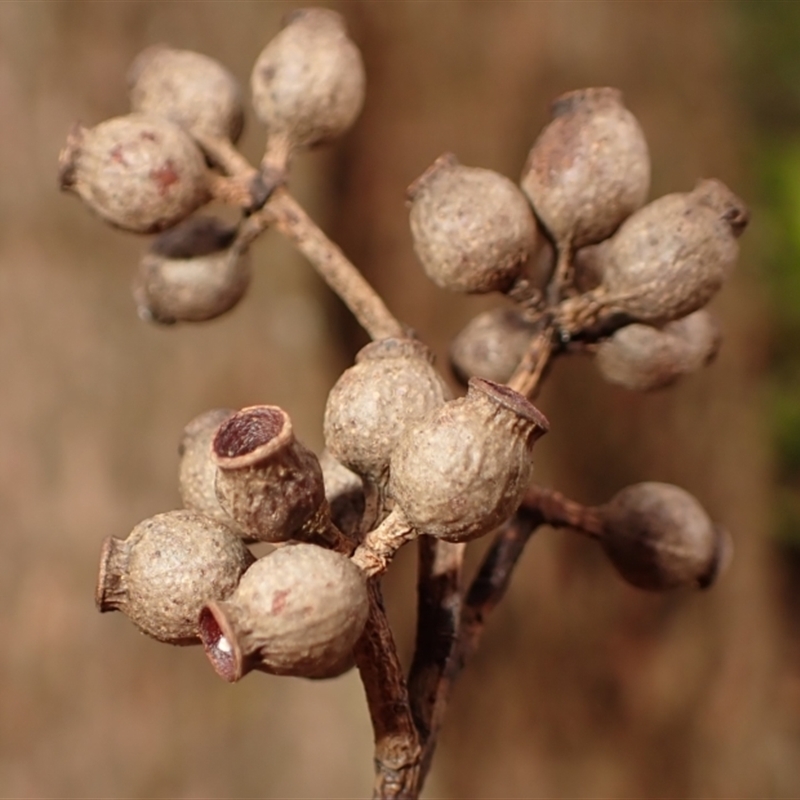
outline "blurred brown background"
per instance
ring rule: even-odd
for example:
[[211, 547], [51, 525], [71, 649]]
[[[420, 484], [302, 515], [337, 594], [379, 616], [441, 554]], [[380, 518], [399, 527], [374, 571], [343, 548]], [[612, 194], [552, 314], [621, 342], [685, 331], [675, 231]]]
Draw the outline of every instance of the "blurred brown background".
[[[426, 797], [800, 796], [800, 665], [796, 546], [773, 535], [779, 499], [794, 496], [790, 465], [775, 437], [772, 412], [777, 370], [792, 370], [791, 323], [800, 313], [771, 255], [792, 253], [765, 170], [784, 176], [794, 163], [797, 184], [782, 182], [786, 197], [800, 197], [799, 127], [781, 83], [794, 87], [800, 18], [780, 4], [594, 2], [358, 2], [331, 4], [344, 14], [367, 62], [369, 99], [357, 127], [333, 149], [299, 158], [292, 181], [298, 197], [405, 319], [444, 357], [447, 342], [469, 318], [497, 300], [449, 296], [427, 283], [411, 252], [404, 188], [443, 151], [515, 178], [556, 94], [586, 85], [618, 85], [647, 134], [653, 162], [653, 195], [690, 189], [699, 177], [718, 176], [755, 207], [737, 274], [714, 303], [725, 332], [724, 350], [714, 366], [660, 395], [638, 396], [604, 385], [587, 361], [559, 363], [539, 401], [553, 428], [539, 447], [538, 480], [586, 502], [602, 502], [627, 483], [648, 479], [674, 482], [690, 490], [733, 534], [737, 553], [731, 570], [710, 593], [654, 596], [625, 587], [593, 545], [564, 532], [543, 531], [532, 540], [508, 597], [491, 621], [484, 646], [458, 686]], [[246, 87], [252, 62], [293, 3], [240, 2], [17, 2], [0, 3], [0, 648], [0, 797], [361, 797], [371, 785], [371, 732], [357, 675], [319, 684], [255, 674], [233, 687], [217, 679], [198, 648], [171, 649], [140, 636], [121, 615], [97, 615], [92, 595], [100, 542], [108, 534], [124, 537], [140, 519], [177, 506], [176, 443], [184, 423], [206, 408], [269, 402], [287, 407], [302, 438], [319, 450], [325, 393], [363, 340], [308, 265], [273, 233], [255, 248], [257, 280], [237, 311], [206, 326], [159, 329], [138, 321], [128, 289], [143, 240], [111, 230], [56, 188], [56, 155], [73, 120], [91, 124], [127, 111], [125, 70], [137, 52], [156, 41], [201, 51], [224, 62]], [[410, 657], [413, 622], [413, 554], [404, 552], [387, 579], [388, 602], [404, 658]], [[242, 149], [252, 160], [259, 158], [263, 134], [251, 118]], [[790, 379], [781, 397], [790, 421], [799, 415]], [[787, 148], [786, 162], [765, 159], [777, 136]]]

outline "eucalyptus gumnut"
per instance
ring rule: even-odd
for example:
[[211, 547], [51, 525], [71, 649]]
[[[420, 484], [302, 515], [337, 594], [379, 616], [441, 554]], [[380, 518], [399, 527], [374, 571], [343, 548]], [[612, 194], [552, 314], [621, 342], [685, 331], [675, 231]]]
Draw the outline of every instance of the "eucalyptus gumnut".
[[110, 536], [103, 544], [95, 601], [101, 612], [121, 610], [143, 632], [163, 642], [180, 645], [196, 643], [199, 637], [198, 616], [205, 602], [227, 598], [235, 589], [242, 575], [254, 559], [242, 541], [226, 526], [202, 514], [189, 510], [178, 510], [157, 515], [138, 524], [124, 541]]
[[220, 506], [216, 493], [215, 482], [218, 469], [212, 457], [212, 441], [220, 425], [234, 415], [236, 410], [222, 408], [206, 411], [193, 419], [184, 427], [179, 446], [179, 491], [184, 508], [199, 512], [236, 531], [237, 527], [233, 520]]
[[642, 589], [660, 591], [685, 586], [708, 588], [729, 563], [732, 547], [728, 534], [720, 527], [714, 525], [698, 501], [691, 494], [680, 488], [666, 483], [646, 482], [627, 487], [615, 495], [610, 502], [598, 509], [603, 529], [600, 541], [611, 561], [626, 581]]
[[561, 259], [575, 248], [601, 241], [611, 235], [622, 222], [645, 202], [650, 182], [650, 160], [644, 135], [635, 117], [623, 104], [621, 92], [613, 87], [579, 89], [558, 97], [552, 104], [552, 120], [541, 133], [530, 152], [521, 179], [522, 189], [531, 201], [537, 216], [555, 241]]
[[251, 82], [254, 109], [259, 119], [267, 125], [269, 138], [283, 143], [287, 150], [315, 145], [337, 137], [350, 127], [358, 115], [363, 104], [365, 89], [365, 73], [360, 53], [354, 43], [348, 38], [343, 18], [332, 10], [319, 8], [297, 9], [287, 17], [285, 27], [269, 43], [260, 54], [253, 68]]
[[609, 244], [602, 288], [616, 309], [639, 321], [657, 324], [682, 317], [704, 306], [720, 288], [732, 269], [738, 256], [738, 238], [748, 222], [748, 211], [743, 202], [718, 180], [708, 179], [699, 182], [692, 192], [670, 194], [653, 201], [626, 221]]
[[333, 457], [355, 473], [375, 484], [383, 484], [391, 455], [404, 431], [423, 419], [449, 397], [449, 390], [433, 365], [433, 356], [425, 345], [416, 340], [388, 338], [370, 343], [357, 354], [355, 365], [345, 371], [329, 393], [324, 416], [324, 434], [326, 446]]
[[274, 674], [307, 677], [327, 677], [347, 667], [353, 647], [362, 633], [369, 611], [369, 603], [365, 578], [359, 569], [345, 556], [314, 545], [293, 544], [278, 549], [258, 561], [246, 571], [233, 595], [227, 601], [207, 603], [200, 616], [200, 628], [205, 651], [216, 672], [227, 681], [236, 681], [254, 669]]
[[532, 450], [535, 441], [549, 429], [548, 421], [525, 397], [506, 386], [478, 378], [471, 378], [466, 396], [446, 403], [404, 434], [392, 455], [390, 466], [389, 492], [411, 528], [418, 532], [455, 542], [470, 540], [486, 534], [510, 517], [517, 509], [530, 482], [533, 467]]
[[647, 391], [669, 386], [682, 376], [700, 369], [715, 358], [721, 343], [721, 334], [717, 323], [706, 309], [701, 309], [685, 317], [668, 323], [660, 329], [642, 324], [634, 323], [617, 330], [613, 335], [599, 345], [595, 357], [595, 362], [600, 372], [607, 381], [635, 391]]
[[465, 384], [470, 377], [481, 377], [500, 383], [507, 383], [525, 354], [538, 327], [515, 308], [498, 308], [480, 314], [471, 320], [453, 340], [450, 347], [450, 361], [456, 376]]
[[295, 438], [289, 415], [277, 406], [253, 406], [238, 411], [220, 425], [212, 441], [212, 457], [218, 469], [216, 476], [216, 494], [222, 508], [245, 534], [252, 539], [274, 543], [305, 538], [313, 533], [326, 509], [322, 472], [317, 457]]
[[636, 321], [657, 326], [688, 315], [706, 305], [720, 288], [732, 269], [738, 256], [738, 238], [746, 226], [749, 216], [746, 206], [720, 180], [709, 179], [700, 181], [692, 192], [666, 195], [652, 202], [631, 216], [608, 242], [602, 253], [602, 284], [581, 296], [565, 300], [558, 309], [556, 322], [565, 334], [570, 335], [593, 329], [603, 330], [606, 326], [619, 327], [618, 321]]
[[96, 213], [117, 227], [139, 233], [159, 232], [176, 224], [211, 199], [204, 157], [191, 137], [176, 124], [160, 117], [141, 114], [132, 114], [108, 120], [91, 129], [75, 126], [59, 156], [59, 179], [61, 189], [75, 192]]
[[165, 118], [178, 125], [193, 135], [236, 141], [242, 132], [244, 121], [244, 111], [240, 87], [231, 73], [215, 60], [203, 54], [156, 45], [148, 48], [138, 55], [131, 66], [128, 75], [132, 110]]
[[134, 294], [140, 318], [165, 324], [207, 321], [220, 316], [233, 308], [241, 300], [250, 284], [251, 272], [247, 250], [235, 241], [236, 229], [213, 217], [195, 216], [157, 237], [140, 263]]
[[529, 259], [537, 247], [537, 227], [528, 203], [518, 188], [508, 178], [487, 169], [462, 166], [452, 154], [445, 154], [436, 160], [432, 166], [409, 187], [410, 223], [415, 251], [428, 277], [439, 286], [448, 290], [473, 293], [509, 290], [521, 276]]
[[320, 456], [319, 460], [323, 475], [326, 499], [330, 508], [331, 517], [335, 525], [346, 535], [352, 538], [357, 537], [365, 507], [364, 487], [361, 478], [334, 458], [328, 450], [324, 450]]

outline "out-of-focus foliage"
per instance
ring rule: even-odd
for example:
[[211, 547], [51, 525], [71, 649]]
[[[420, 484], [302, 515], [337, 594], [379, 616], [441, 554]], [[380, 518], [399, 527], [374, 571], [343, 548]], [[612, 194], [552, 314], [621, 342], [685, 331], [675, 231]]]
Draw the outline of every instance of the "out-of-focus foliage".
[[738, 52], [740, 56], [742, 94], [750, 117], [757, 157], [753, 166], [759, 191], [758, 214], [764, 235], [759, 244], [768, 282], [773, 330], [770, 354], [771, 426], [775, 451], [779, 501], [776, 505], [775, 532], [783, 543], [800, 548], [800, 48], [797, 41], [800, 28], [800, 4], [787, 2], [757, 3], [739, 3]]

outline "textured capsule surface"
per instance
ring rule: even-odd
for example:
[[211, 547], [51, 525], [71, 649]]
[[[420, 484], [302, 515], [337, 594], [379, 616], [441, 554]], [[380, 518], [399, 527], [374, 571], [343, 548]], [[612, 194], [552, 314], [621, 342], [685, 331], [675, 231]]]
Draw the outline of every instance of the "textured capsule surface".
[[369, 603], [365, 578], [359, 569], [344, 555], [309, 544], [293, 544], [281, 548], [256, 562], [244, 575], [235, 593], [225, 602], [210, 604], [201, 614], [201, 631], [206, 654], [219, 675], [229, 681], [236, 681], [253, 668], [275, 674], [309, 677], [328, 677], [346, 668], [354, 645], [362, 633], [369, 611]]
[[650, 163], [647, 145], [638, 121], [623, 104], [621, 91], [613, 88], [604, 87], [579, 90], [565, 94], [555, 100], [552, 107], [553, 119], [541, 133], [530, 152], [521, 180], [521, 187], [530, 200], [538, 217], [560, 248], [576, 248], [602, 240], [611, 235], [621, 222], [645, 202], [650, 184]]
[[220, 408], [204, 412], [192, 419], [184, 428], [179, 445], [179, 491], [184, 507], [204, 514], [222, 524], [235, 528], [235, 524], [231, 517], [222, 509], [217, 498], [215, 486], [217, 467], [212, 456], [212, 441], [220, 425], [236, 412], [232, 409]]
[[723, 184], [716, 180], [704, 180], [691, 192], [666, 195], [650, 203], [628, 219], [609, 243], [602, 286], [614, 306], [639, 321], [658, 324], [685, 316], [704, 306], [720, 288], [732, 269], [738, 256], [738, 237], [747, 223], [748, 213], [743, 203]]
[[484, 535], [508, 518], [517, 508], [530, 482], [533, 465], [531, 454], [534, 443], [548, 428], [547, 419], [521, 395], [510, 388], [474, 377], [470, 382], [467, 396], [444, 404], [421, 423], [407, 431], [398, 444], [390, 463], [389, 492], [412, 528], [419, 532], [452, 541], [464, 541]]
[[160, 235], [141, 260], [134, 292], [138, 313], [145, 320], [168, 324], [179, 322], [202, 322], [217, 318], [234, 308], [244, 296], [250, 284], [251, 272], [248, 253], [235, 243], [236, 229], [212, 217], [196, 216], [184, 221], [173, 229]]
[[536, 331], [535, 324], [527, 320], [516, 308], [499, 308], [482, 313], [469, 322], [453, 340], [450, 349], [450, 358], [455, 374], [465, 384], [470, 377], [481, 377], [500, 383], [508, 382], [526, 351]]
[[487, 169], [462, 166], [451, 154], [439, 158], [410, 188], [410, 223], [415, 251], [428, 277], [441, 287], [453, 291], [476, 293], [508, 290], [520, 275], [537, 247], [537, 230], [535, 220], [525, 197], [509, 178]]
[[60, 154], [60, 188], [74, 191], [94, 211], [113, 225], [138, 233], [158, 232], [177, 224], [210, 199], [204, 158], [190, 136], [174, 123], [160, 117], [140, 114], [133, 114], [108, 120], [91, 129], [77, 128], [70, 134], [67, 144]]
[[344, 372], [329, 394], [324, 415], [324, 432], [326, 447], [336, 459], [359, 475], [380, 482], [387, 471], [390, 457], [404, 431], [423, 419], [449, 397], [449, 390], [433, 365], [433, 356], [422, 343], [414, 340], [389, 338], [373, 342], [362, 349], [357, 356], [355, 365]]
[[635, 391], [646, 391], [658, 389], [671, 385], [682, 376], [700, 369], [714, 359], [722, 342], [719, 327], [707, 310], [701, 309], [683, 318], [670, 322], [660, 328], [634, 323], [620, 329], [598, 346], [595, 357], [596, 366], [607, 381]]
[[215, 60], [203, 54], [156, 45], [145, 50], [135, 59], [128, 73], [132, 111], [160, 116], [177, 124], [192, 134], [236, 141], [243, 130], [244, 114], [241, 90], [238, 83], [228, 70]]
[[259, 119], [266, 124], [270, 136], [284, 136], [293, 147], [310, 146], [336, 137], [349, 128], [358, 116], [364, 101], [365, 79], [363, 63], [357, 47], [347, 36], [344, 22], [340, 14], [328, 9], [310, 8], [297, 10], [290, 15], [283, 30], [274, 37], [260, 54], [254, 66], [251, 79], [253, 106]]
[[599, 509], [605, 531], [600, 541], [614, 565], [626, 581], [640, 588], [657, 591], [686, 586], [705, 588], [712, 584], [726, 566], [730, 556], [730, 542], [727, 533], [713, 524], [699, 502], [690, 494], [677, 486], [655, 482], [644, 482], [627, 487], [616, 494], [609, 503]]
[[157, 515], [137, 525], [125, 541], [110, 537], [104, 543], [96, 595], [97, 607], [102, 611], [121, 610], [143, 632], [161, 641], [176, 644], [194, 644], [199, 637], [198, 616], [204, 603], [216, 599], [224, 599], [231, 595], [245, 570], [254, 559], [241, 540], [225, 525], [192, 510], [179, 510]]
[[325, 501], [322, 472], [316, 455], [295, 439], [289, 415], [277, 406], [254, 406], [240, 410], [219, 426], [212, 443], [212, 455], [218, 469], [215, 482], [217, 497], [222, 507], [248, 537], [259, 541], [280, 542], [303, 537], [303, 528], [315, 515]]

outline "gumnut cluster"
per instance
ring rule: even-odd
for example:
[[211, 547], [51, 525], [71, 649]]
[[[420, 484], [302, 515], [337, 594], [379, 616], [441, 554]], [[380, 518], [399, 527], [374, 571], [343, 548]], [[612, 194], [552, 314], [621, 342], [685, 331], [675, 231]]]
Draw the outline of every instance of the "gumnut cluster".
[[[706, 307], [732, 271], [749, 212], [720, 180], [702, 179], [693, 190], [649, 201], [650, 161], [643, 131], [616, 88], [590, 88], [566, 93], [552, 104], [552, 118], [530, 150], [519, 183], [488, 169], [461, 165], [451, 153], [439, 157], [407, 190], [412, 246], [426, 274], [437, 286], [457, 292], [504, 295], [503, 304], [472, 319], [451, 344], [450, 366], [467, 393], [455, 397], [428, 347], [394, 317], [361, 275], [292, 198], [287, 186], [291, 161], [299, 151], [331, 140], [353, 124], [364, 102], [363, 61], [339, 14], [323, 8], [294, 11], [257, 58], [251, 76], [252, 106], [267, 130], [263, 159], [254, 167], [235, 149], [245, 118], [244, 96], [235, 78], [212, 58], [160, 45], [142, 52], [129, 71], [130, 113], [89, 128], [75, 126], [60, 156], [59, 181], [112, 226], [153, 237], [134, 280], [134, 296], [140, 317], [158, 323], [201, 322], [226, 314], [244, 298], [251, 279], [250, 246], [272, 226], [300, 248], [373, 339], [338, 379], [327, 397], [322, 427], [326, 449], [319, 457], [297, 438], [288, 411], [270, 404], [208, 410], [187, 423], [179, 443], [178, 483], [183, 507], [138, 523], [126, 539], [105, 539], [95, 598], [100, 611], [122, 611], [144, 634], [175, 645], [199, 644], [219, 677], [234, 682], [252, 671], [317, 679], [337, 676], [357, 665], [364, 681], [377, 734], [395, 714], [413, 729], [407, 763], [419, 765], [421, 740], [431, 732], [409, 711], [409, 691], [388, 628], [377, 582], [403, 544], [419, 539], [421, 554], [434, 552], [458, 578], [465, 543], [514, 528], [524, 515], [596, 538], [622, 578], [640, 589], [706, 588], [722, 573], [731, 555], [730, 539], [691, 495], [675, 486], [650, 481], [623, 488], [605, 505], [587, 508], [533, 483], [533, 448], [550, 424], [532, 402], [555, 356], [590, 354], [605, 379], [633, 391], [660, 389], [712, 361], [720, 346], [720, 329]], [[426, 572], [421, 558], [419, 631], [441, 622], [440, 640], [458, 645], [458, 623], [452, 616], [463, 598], [442, 594], [435, 571]], [[235, 224], [197, 211], [212, 200], [232, 207], [239, 215]], [[497, 551], [490, 549], [479, 575], [499, 586]], [[464, 598], [486, 596], [486, 607], [472, 610], [481, 620], [496, 600], [483, 589]], [[418, 710], [432, 704], [426, 687], [412, 700]], [[432, 669], [440, 653], [415, 654]], [[441, 608], [428, 608], [422, 597], [440, 597]]]
[[[569, 92], [552, 103], [553, 118], [531, 148], [520, 182], [539, 227], [556, 254], [543, 287], [541, 278], [519, 285], [526, 268], [518, 266], [517, 283], [510, 287], [506, 261], [497, 260], [494, 285], [487, 277], [482, 284], [506, 293], [514, 304], [476, 316], [454, 340], [450, 355], [455, 374], [464, 382], [473, 375], [515, 383], [512, 378], [532, 348], [546, 341], [551, 355], [583, 351], [593, 355], [604, 378], [634, 391], [661, 388], [712, 361], [721, 343], [717, 325], [705, 307], [728, 278], [738, 255], [738, 238], [748, 223], [748, 209], [720, 180], [702, 179], [692, 191], [670, 194], [647, 203], [651, 164], [643, 132], [616, 89], [600, 88]], [[440, 213], [448, 202], [444, 188], [436, 210], [425, 210], [415, 196], [411, 209], [411, 228], [417, 252], [427, 271], [427, 252], [444, 238], [467, 265], [481, 252], [474, 243], [472, 219], [464, 220], [454, 204], [452, 213]], [[494, 199], [482, 204], [495, 237], [510, 231], [516, 205], [507, 201], [501, 214]], [[531, 276], [537, 258], [529, 258]], [[427, 227], [417, 217], [425, 212]], [[453, 282], [447, 288], [464, 289]], [[434, 175], [443, 168], [433, 165]]]
[[363, 104], [365, 79], [360, 53], [348, 36], [341, 15], [326, 9], [300, 9], [287, 16], [284, 29], [265, 47], [252, 69], [252, 100], [256, 115], [267, 127], [266, 153], [259, 169], [252, 168], [234, 146], [243, 130], [245, 116], [244, 95], [236, 79], [224, 66], [202, 54], [160, 45], [148, 48], [136, 58], [128, 73], [130, 113], [89, 128], [76, 124], [59, 157], [59, 186], [78, 195], [97, 215], [118, 228], [137, 233], [169, 232], [157, 237], [142, 260], [133, 293], [141, 317], [161, 323], [205, 321], [222, 315], [236, 305], [247, 291], [250, 273], [246, 256], [251, 240], [239, 226], [230, 226], [212, 217], [191, 217], [213, 199], [252, 212], [262, 207], [275, 188], [284, 181], [289, 160], [295, 152], [335, 138], [352, 125]]

